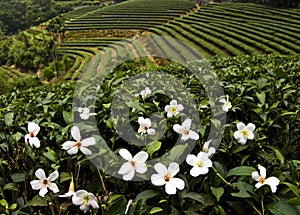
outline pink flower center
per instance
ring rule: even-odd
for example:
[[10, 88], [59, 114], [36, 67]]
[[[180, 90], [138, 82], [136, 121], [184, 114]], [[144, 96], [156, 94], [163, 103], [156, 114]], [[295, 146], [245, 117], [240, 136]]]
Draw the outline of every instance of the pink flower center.
[[48, 185], [49, 183], [47, 179], [43, 179], [42, 182], [43, 185]]
[[29, 135], [31, 138], [35, 137], [34, 132], [30, 132]]
[[72, 145], [75, 147], [76, 147], [80, 148], [82, 145], [80, 141], [76, 142]]
[[190, 131], [187, 130], [183, 131], [184, 136], [185, 135], [188, 135], [190, 133], [188, 132]]
[[135, 160], [131, 160], [130, 163], [133, 168], [137, 167], [136, 166], [136, 161]]
[[266, 183], [265, 182], [265, 178], [264, 177], [260, 177], [259, 182], [262, 184]]
[[164, 175], [164, 180], [167, 182], [169, 182], [173, 177], [171, 173], [166, 173], [168, 174]]

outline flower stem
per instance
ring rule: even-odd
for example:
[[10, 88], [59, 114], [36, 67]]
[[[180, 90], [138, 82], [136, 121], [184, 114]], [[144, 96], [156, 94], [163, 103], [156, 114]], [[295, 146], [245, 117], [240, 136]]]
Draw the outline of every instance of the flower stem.
[[234, 189], [236, 189], [236, 186], [227, 181], [218, 171], [215, 167], [212, 166], [212, 168], [218, 177], [227, 185], [233, 188]]
[[263, 215], [264, 213], [265, 212], [262, 213], [257, 209], [251, 201], [247, 200], [246, 200], [251, 207], [260, 215]]
[[97, 169], [101, 184], [102, 188], [105, 193], [106, 194], [107, 194], [107, 190], [103, 180], [103, 178], [99, 169]]

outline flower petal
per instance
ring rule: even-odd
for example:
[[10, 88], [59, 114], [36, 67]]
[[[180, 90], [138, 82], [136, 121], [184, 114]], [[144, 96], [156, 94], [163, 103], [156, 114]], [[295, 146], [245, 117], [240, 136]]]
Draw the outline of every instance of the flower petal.
[[154, 169], [158, 172], [159, 175], [163, 175], [167, 173], [168, 170], [166, 166], [161, 163], [157, 163], [154, 165]]
[[80, 131], [78, 127], [77, 126], [73, 126], [71, 129], [71, 134], [73, 138], [77, 141], [80, 141], [81, 139]]
[[79, 190], [76, 192], [76, 196], [82, 199], [83, 198], [87, 195], [88, 195], [88, 192], [85, 190]]
[[134, 178], [135, 172], [134, 168], [133, 170], [132, 168], [129, 172], [123, 175], [123, 179], [126, 181], [128, 181]]
[[47, 192], [48, 192], [47, 187], [42, 187], [39, 192], [39, 195], [42, 197], [44, 197]]
[[189, 133], [189, 137], [194, 140], [198, 140], [199, 139], [199, 135], [194, 131], [190, 130]]
[[26, 134], [24, 138], [25, 138], [25, 142], [28, 143], [28, 139], [30, 138], [30, 134]]
[[180, 105], [177, 105], [177, 111], [179, 112], [183, 110], [184, 108], [182, 104], [178, 104]]
[[78, 152], [78, 147], [73, 147], [66, 152], [71, 155], [79, 153]]
[[246, 127], [247, 130], [253, 132], [254, 131], [256, 126], [252, 123], [248, 123]]
[[266, 178], [266, 168], [260, 165], [259, 164], [258, 168], [260, 172], [261, 177]]
[[143, 117], [139, 117], [138, 120], [139, 125], [142, 125], [144, 122], [144, 118]]
[[35, 175], [37, 178], [41, 180], [46, 179], [45, 173], [43, 169], [39, 168], [40, 169], [36, 170]]
[[155, 130], [151, 128], [152, 129], [148, 129], [147, 132], [149, 135], [155, 135], [156, 131], [155, 133]]
[[137, 162], [136, 165], [136, 172], [143, 174], [147, 171], [147, 167], [145, 163], [143, 162]]
[[48, 188], [54, 192], [52, 193], [56, 193], [60, 191], [59, 190], [56, 184], [54, 183], [50, 183], [48, 187], [50, 187]]
[[171, 195], [176, 194], [176, 190], [177, 192], [176, 187], [174, 184], [173, 184], [169, 182], [168, 181], [165, 185], [165, 190], [167, 194]]
[[256, 181], [259, 181], [261, 177], [258, 172], [259, 171], [256, 171], [252, 172], [252, 179]]
[[81, 119], [86, 120], [89, 118], [89, 115], [85, 113], [82, 113], [79, 115]]
[[72, 148], [75, 142], [76, 141], [65, 141], [67, 142], [63, 143], [62, 147], [64, 150], [68, 150]]
[[121, 149], [119, 152], [120, 156], [125, 159], [125, 160], [130, 161], [132, 160], [132, 156], [130, 152], [126, 149]]
[[84, 204], [79, 207], [80, 209], [81, 210], [85, 213], [89, 210], [89, 206], [85, 204]]
[[173, 126], [173, 130], [178, 133], [181, 134], [183, 131], [183, 127], [182, 126], [178, 124], [174, 124]]
[[99, 206], [95, 199], [91, 199], [90, 201], [90, 205], [95, 209], [95, 208], [99, 208]]
[[223, 103], [225, 104], [227, 102], [225, 98], [223, 98], [218, 102]]
[[93, 152], [89, 149], [85, 147], [81, 146], [80, 149], [81, 152], [86, 155], [91, 155], [92, 153]]
[[190, 171], [190, 175], [194, 177], [197, 177], [202, 174], [203, 175], [208, 173], [208, 168], [194, 166]]
[[141, 151], [137, 153], [133, 158], [135, 161], [143, 162], [147, 162], [145, 161], [147, 160], [149, 155], [148, 154], [148, 153], [144, 151]]
[[118, 174], [123, 174], [121, 175], [128, 173], [130, 170], [131, 172], [132, 167], [130, 163], [131, 162], [127, 162], [123, 164], [122, 165], [120, 169], [119, 168]]
[[73, 195], [72, 199], [72, 203], [75, 205], [82, 205], [83, 203], [83, 199], [77, 196], [75, 195], [77, 194]]
[[182, 179], [178, 178], [173, 178], [170, 180], [170, 184], [171, 183], [176, 186], [177, 189], [182, 190], [184, 189], [185, 185], [184, 181]]
[[84, 146], [91, 146], [96, 144], [96, 139], [94, 137], [90, 137], [88, 138], [87, 138], [81, 141], [81, 145]]
[[258, 189], [265, 184], [262, 184], [264, 183], [259, 182], [255, 184], [255, 187]]
[[32, 146], [33, 145], [37, 148], [41, 147], [40, 146], [40, 142], [38, 138], [36, 137], [32, 137], [34, 138], [29, 138], [29, 144]]
[[179, 164], [175, 162], [171, 162], [168, 168], [168, 172], [171, 172], [172, 174], [172, 176], [174, 176], [178, 173], [180, 169], [179, 168]]
[[240, 130], [234, 132], [234, 137], [237, 141], [238, 140], [243, 138], [243, 134], [242, 131], [238, 131]]
[[148, 128], [151, 127], [152, 124], [150, 119], [148, 118], [146, 118], [145, 120], [144, 118], [143, 125]]
[[34, 180], [30, 182], [31, 186], [33, 190], [38, 190], [42, 188], [42, 184], [40, 180]]
[[186, 130], [190, 130], [192, 120], [190, 119], [186, 119], [182, 124], [183, 129]]
[[279, 186], [280, 181], [277, 177], [271, 176], [273, 177], [270, 177], [266, 179], [265, 180], [265, 184], [266, 184], [270, 186], [273, 193], [275, 193], [277, 189], [278, 184]]
[[[165, 111], [167, 112], [170, 112], [168, 111], [172, 108], [171, 107], [170, 105], [166, 105], [165, 107]], [[169, 114], [170, 113], [168, 113], [168, 114]]]
[[49, 175], [48, 179], [49, 181], [53, 181], [57, 179], [59, 176], [59, 175], [58, 171], [55, 171]]
[[237, 124], [237, 129], [240, 130], [244, 130], [246, 127], [244, 123], [240, 122], [238, 123]]
[[254, 138], [254, 133], [250, 131], [248, 133], [247, 139], [253, 140]]
[[151, 176], [151, 180], [152, 184], [153, 184], [157, 186], [161, 186], [167, 183], [166, 182], [164, 179], [164, 176], [160, 174], [154, 174], [152, 175]]
[[192, 166], [196, 166], [195, 165], [197, 161], [198, 160], [196, 156], [192, 154], [188, 154], [186, 160], [187, 163]]

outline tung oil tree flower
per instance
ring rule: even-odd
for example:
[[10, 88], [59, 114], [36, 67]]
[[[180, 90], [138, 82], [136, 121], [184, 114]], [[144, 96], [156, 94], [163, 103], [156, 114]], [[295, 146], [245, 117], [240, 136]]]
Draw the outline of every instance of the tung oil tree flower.
[[209, 156], [215, 153], [216, 149], [213, 147], [209, 147], [209, 145], [212, 141], [213, 140], [208, 140], [210, 141], [205, 142], [203, 146], [203, 151], [209, 155], [207, 156]]
[[260, 172], [256, 171], [252, 172], [252, 179], [258, 182], [255, 186], [257, 189], [264, 185], [269, 185], [271, 187], [271, 191], [274, 193], [276, 192], [277, 188], [278, 184], [279, 186], [280, 180], [276, 177], [272, 176], [268, 178], [266, 178], [266, 168], [262, 166], [258, 166], [258, 168]]
[[190, 130], [191, 124], [191, 119], [187, 119], [181, 124], [183, 125], [175, 124], [173, 126], [173, 130], [178, 133], [182, 135], [181, 138], [181, 140], [185, 140], [183, 141], [190, 139], [198, 140], [199, 139], [199, 135], [194, 131]]
[[74, 195], [76, 193], [74, 187], [73, 177], [72, 177], [69, 187], [69, 188], [68, 192], [63, 195], [59, 195], [59, 197], [70, 197]]
[[170, 105], [166, 105], [165, 108], [166, 113], [167, 111], [167, 117], [170, 118], [179, 114], [179, 112], [183, 110], [184, 108], [182, 104], [177, 104], [177, 101], [176, 100], [172, 100], [170, 103]]
[[149, 95], [152, 93], [152, 92], [149, 87], [145, 87], [145, 89], [140, 92], [140, 94], [142, 98], [143, 99], [144, 99]]
[[39, 180], [34, 180], [30, 182], [32, 189], [36, 190], [40, 190], [39, 193], [39, 195], [43, 198], [48, 191], [47, 187], [55, 193], [59, 192], [59, 190], [57, 186], [53, 181], [57, 179], [59, 175], [60, 174], [56, 171], [55, 171], [49, 175], [49, 176], [47, 179], [43, 169], [39, 168], [40, 169], [36, 170], [35, 174], [38, 179]]
[[78, 111], [80, 114], [80, 118], [86, 120], [91, 116], [94, 116], [98, 114], [94, 113], [90, 113], [90, 109], [86, 107], [82, 108], [83, 107], [79, 107], [78, 110]]
[[118, 172], [118, 174], [119, 174], [123, 175], [123, 179], [127, 181], [132, 179], [134, 177], [135, 173], [135, 171], [142, 174], [146, 172], [147, 171], [147, 167], [145, 163], [148, 158], [148, 153], [143, 151], [139, 152], [133, 157], [132, 156], [130, 152], [126, 149], [121, 149], [119, 152], [119, 153], [127, 162], [122, 165]]
[[230, 101], [229, 102], [229, 97], [230, 96], [226, 95], [226, 99], [224, 98], [219, 101], [221, 103], [223, 103], [222, 109], [224, 112], [228, 112], [230, 108], [231, 110], [232, 106], [232, 105]]
[[28, 131], [29, 133], [25, 135], [25, 141], [27, 144], [28, 142], [31, 147], [35, 146], [37, 148], [41, 147], [40, 146], [40, 140], [36, 137], [40, 130], [40, 129], [39, 125], [34, 122], [29, 122], [28, 125]]
[[251, 139], [250, 140], [254, 139], [254, 135], [253, 131], [255, 130], [255, 125], [253, 123], [249, 123], [248, 122], [247, 127], [244, 123], [241, 122], [237, 123], [237, 128], [238, 130], [234, 132], [234, 137], [237, 141], [243, 145], [246, 143], [247, 139]]
[[184, 181], [182, 179], [173, 177], [179, 172], [179, 164], [175, 162], [171, 162], [168, 168], [164, 165], [161, 163], [155, 163], [154, 168], [158, 174], [153, 174], [151, 177], [151, 181], [153, 185], [160, 186], [165, 185], [165, 190], [168, 195], [176, 194], [177, 189], [182, 190], [184, 189], [185, 185]]
[[138, 130], [138, 133], [144, 134], [155, 135], [155, 130], [151, 128], [152, 124], [151, 120], [148, 118], [139, 117], [138, 120], [138, 122], [140, 126]]
[[64, 150], [67, 150], [68, 154], [72, 155], [78, 153], [78, 149], [80, 149], [80, 150], [83, 154], [88, 155], [92, 154], [91, 150], [90, 150], [87, 148], [86, 147], [93, 145], [97, 142], [96, 141], [94, 137], [90, 137], [83, 140], [81, 140], [81, 137], [79, 128], [77, 126], [73, 126], [71, 129], [71, 133], [72, 137], [77, 141], [66, 141], [62, 146]]
[[212, 167], [212, 162], [209, 158], [209, 157], [208, 153], [202, 152], [201, 152], [196, 156], [192, 154], [187, 155], [186, 162], [193, 167], [190, 171], [190, 175], [194, 177], [198, 177], [197, 176], [206, 174], [209, 172], [209, 168]]
[[85, 190], [79, 190], [73, 195], [72, 200], [72, 202], [73, 204], [79, 206], [80, 204], [80, 210], [81, 210], [85, 213], [88, 211], [90, 206], [92, 206], [95, 210], [95, 208], [99, 208], [99, 206], [97, 202], [97, 200], [93, 193], [88, 192]]

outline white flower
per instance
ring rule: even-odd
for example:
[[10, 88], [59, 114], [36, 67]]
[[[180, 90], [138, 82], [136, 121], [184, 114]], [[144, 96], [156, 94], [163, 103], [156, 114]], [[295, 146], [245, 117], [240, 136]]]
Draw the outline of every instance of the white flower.
[[151, 126], [152, 124], [150, 119], [148, 118], [139, 117], [138, 120], [138, 122], [140, 126], [138, 130], [138, 133], [146, 134], [146, 133], [150, 135], [155, 135], [155, 130], [151, 128]]
[[26, 134], [25, 137], [25, 142], [30, 144], [31, 147], [35, 146], [37, 148], [41, 147], [40, 146], [40, 141], [36, 136], [40, 130], [40, 129], [39, 125], [34, 122], [29, 122], [28, 125], [28, 130], [29, 134]]
[[149, 87], [146, 87], [145, 89], [140, 92], [140, 94], [144, 100], [146, 98], [148, 94], [149, 95], [150, 95], [152, 91], [151, 91]]
[[127, 181], [132, 179], [134, 177], [135, 171], [142, 174], [146, 172], [147, 171], [147, 167], [145, 163], [148, 158], [148, 153], [143, 151], [139, 152], [133, 157], [132, 156], [130, 152], [126, 149], [121, 149], [119, 152], [119, 153], [124, 159], [128, 161], [122, 165], [118, 172], [119, 174], [123, 175], [123, 179]]
[[125, 214], [126, 215], [127, 214], [132, 202], [134, 201], [131, 199], [129, 199], [126, 207]]
[[96, 141], [94, 137], [87, 138], [83, 140], [81, 140], [81, 137], [79, 129], [77, 126], [73, 126], [71, 129], [71, 133], [72, 137], [77, 141], [67, 141], [62, 145], [64, 150], [69, 150], [67, 151], [70, 155], [75, 154], [77, 154], [79, 148], [83, 154], [88, 155], [92, 154], [92, 152], [87, 148], [85, 147], [93, 145], [97, 142]]
[[70, 183], [68, 192], [63, 195], [59, 195], [59, 197], [68, 197], [72, 196], [76, 193], [74, 187], [73, 176], [72, 179]]
[[203, 146], [203, 151], [209, 155], [207, 156], [209, 156], [215, 153], [216, 149], [213, 147], [209, 147], [209, 145], [212, 141], [213, 140], [208, 140], [210, 141], [205, 142]]
[[90, 205], [91, 206], [94, 208], [99, 208], [96, 197], [92, 193], [88, 192], [85, 190], [78, 190], [72, 198], [72, 201], [74, 205], [80, 205], [80, 210], [84, 211], [85, 214], [89, 209]]
[[226, 99], [224, 98], [219, 101], [221, 103], [223, 103], [222, 109], [224, 110], [222, 111], [228, 112], [228, 110], [232, 108], [232, 105], [230, 101], [229, 102], [229, 97], [230, 96], [226, 95]]
[[275, 193], [279, 184], [280, 180], [276, 177], [272, 176], [273, 177], [266, 178], [266, 168], [262, 166], [258, 166], [259, 171], [260, 169], [260, 174], [256, 171], [252, 172], [252, 176], [253, 180], [258, 181], [258, 182], [255, 186], [257, 189], [264, 185], [268, 185], [270, 186], [273, 193]]
[[183, 110], [184, 108], [182, 104], [177, 104], [177, 101], [176, 100], [172, 100], [170, 103], [170, 105], [166, 105], [165, 108], [166, 113], [167, 111], [167, 117], [170, 118], [179, 114], [179, 112]]
[[251, 139], [250, 140], [254, 139], [254, 135], [253, 131], [255, 130], [255, 125], [251, 123], [247, 124], [247, 127], [244, 123], [240, 122], [237, 125], [237, 129], [239, 130], [234, 132], [234, 136], [237, 141], [243, 145], [246, 143], [247, 139]]
[[191, 124], [191, 119], [187, 119], [181, 124], [183, 125], [175, 124], [173, 126], [173, 130], [178, 133], [181, 134], [182, 134], [181, 139], [182, 140], [192, 139], [197, 140], [199, 139], [199, 135], [194, 131], [190, 130]]
[[186, 162], [193, 167], [190, 171], [190, 175], [194, 176], [192, 177], [198, 177], [196, 176], [207, 174], [209, 170], [210, 167], [212, 167], [212, 162], [209, 158], [209, 156], [208, 154], [204, 152], [201, 152], [196, 156], [192, 154], [187, 155]]
[[153, 185], [160, 186], [165, 185], [165, 189], [166, 193], [170, 195], [172, 194], [176, 194], [176, 189], [183, 190], [185, 186], [185, 184], [183, 180], [179, 178], [174, 178], [174, 177], [179, 171], [179, 164], [173, 162], [169, 165], [168, 169], [166, 166], [161, 163], [156, 163], [154, 166], [154, 168], [158, 174], [153, 174], [151, 177], [151, 181]]
[[91, 116], [98, 115], [95, 113], [90, 113], [90, 109], [86, 107], [82, 108], [83, 107], [79, 107], [78, 110], [78, 111], [80, 114], [80, 118], [86, 120]]
[[35, 173], [36, 177], [40, 180], [34, 180], [30, 182], [32, 189], [36, 190], [40, 190], [39, 193], [39, 194], [43, 198], [48, 191], [47, 187], [55, 193], [59, 192], [59, 190], [56, 184], [52, 182], [58, 178], [59, 174], [57, 171], [54, 171], [54, 172], [50, 174], [48, 178], [46, 178], [44, 170], [40, 168]]

